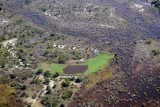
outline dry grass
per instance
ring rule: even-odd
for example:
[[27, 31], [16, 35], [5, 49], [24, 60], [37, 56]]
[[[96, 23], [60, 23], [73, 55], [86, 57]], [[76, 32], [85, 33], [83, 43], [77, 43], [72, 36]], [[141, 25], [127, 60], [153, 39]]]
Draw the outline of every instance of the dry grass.
[[89, 79], [87, 86], [86, 84], [86, 88], [87, 90], [94, 86], [95, 84], [105, 80], [112, 77], [112, 75], [115, 71], [116, 70], [110, 67], [107, 67], [102, 70], [98, 72], [93, 73], [88, 75], [88, 81]]
[[0, 84], [0, 105], [6, 105], [11, 104], [11, 94], [15, 91], [13, 87], [7, 86], [3, 84]]

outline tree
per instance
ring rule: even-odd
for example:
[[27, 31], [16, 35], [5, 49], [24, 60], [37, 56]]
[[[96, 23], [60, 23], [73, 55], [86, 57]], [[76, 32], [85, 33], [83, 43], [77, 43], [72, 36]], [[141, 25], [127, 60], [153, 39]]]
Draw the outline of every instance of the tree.
[[12, 79], [16, 78], [16, 74], [10, 74], [10, 78]]
[[25, 3], [28, 5], [32, 3], [32, 1], [30, 0], [25, 0]]
[[28, 94], [25, 92], [24, 92], [19, 96], [22, 97], [28, 97]]
[[156, 8], [158, 8], [160, 11], [160, 1], [158, 0], [151, 2], [151, 4], [154, 4]]
[[56, 34], [55, 33], [51, 33], [50, 36], [55, 36]]
[[54, 78], [58, 77], [60, 75], [59, 72], [57, 72], [54, 74]]
[[73, 93], [73, 91], [72, 90], [68, 90], [70, 91], [66, 91], [62, 96], [62, 99], [66, 99], [71, 97]]
[[62, 54], [63, 55], [60, 55], [58, 59], [58, 63], [63, 64], [68, 60], [68, 57]]
[[61, 107], [65, 107], [65, 104], [63, 103], [59, 106]]
[[47, 85], [47, 90], [46, 94], [51, 94], [51, 89], [50, 85]]
[[3, 10], [1, 6], [0, 9], [1, 12]]
[[21, 89], [24, 90], [28, 89], [27, 88], [27, 85], [23, 85]]
[[160, 54], [159, 50], [152, 50], [152, 52], [154, 56]]
[[43, 69], [37, 69], [39, 70], [35, 73], [38, 75], [42, 73], [43, 73]]
[[82, 78], [78, 77], [75, 81], [77, 83], [78, 83], [82, 82]]
[[78, 60], [82, 58], [83, 57], [79, 54], [81, 53], [76, 52], [74, 55], [73, 59], [76, 60]]
[[62, 83], [62, 87], [68, 87], [70, 83], [69, 79], [67, 79], [63, 82]]
[[75, 77], [73, 77], [69, 79], [71, 80], [69, 81], [74, 81], [75, 79]]
[[45, 83], [44, 84], [48, 85], [50, 81], [49, 80], [47, 77], [45, 80]]
[[50, 78], [50, 74], [51, 75], [49, 71], [46, 71], [44, 74], [44, 76], [48, 78], [49, 76]]
[[35, 79], [35, 77], [31, 82], [31, 84], [40, 84], [41, 80], [37, 79], [39, 78]]

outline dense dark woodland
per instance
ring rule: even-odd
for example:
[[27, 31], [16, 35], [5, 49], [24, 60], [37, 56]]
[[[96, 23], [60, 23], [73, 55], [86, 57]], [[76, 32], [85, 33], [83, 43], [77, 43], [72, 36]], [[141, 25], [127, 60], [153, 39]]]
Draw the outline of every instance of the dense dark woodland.
[[[146, 0], [1, 0], [0, 3], [0, 107], [20, 107], [24, 106], [29, 107], [31, 106], [40, 107], [44, 106], [49, 107], [127, 107], [160, 107], [160, 16], [159, 12], [160, 6], [160, 1]], [[87, 60], [96, 56], [99, 52], [104, 54], [109, 53], [113, 54], [114, 56], [109, 65], [101, 69], [94, 73], [87, 75], [67, 75], [56, 72], [53, 73], [48, 70], [53, 66], [48, 65], [52, 63], [59, 64], [65, 64], [80, 63], [80, 59]], [[44, 68], [40, 68], [40, 63], [48, 61]], [[9, 45], [5, 45], [5, 43], [10, 43]]]

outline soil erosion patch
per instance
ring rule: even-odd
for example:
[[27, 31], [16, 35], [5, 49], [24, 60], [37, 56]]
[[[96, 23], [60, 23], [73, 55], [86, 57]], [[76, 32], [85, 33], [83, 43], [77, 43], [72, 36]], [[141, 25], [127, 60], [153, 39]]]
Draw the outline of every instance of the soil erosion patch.
[[66, 74], [72, 74], [83, 73], [88, 69], [88, 65], [70, 65], [66, 67], [63, 69], [63, 72]]

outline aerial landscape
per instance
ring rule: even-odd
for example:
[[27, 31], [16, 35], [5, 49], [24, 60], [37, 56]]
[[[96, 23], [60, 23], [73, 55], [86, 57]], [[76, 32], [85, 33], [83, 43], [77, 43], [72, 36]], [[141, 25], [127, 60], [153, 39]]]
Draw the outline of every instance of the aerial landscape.
[[0, 107], [160, 107], [160, 0], [0, 0]]

